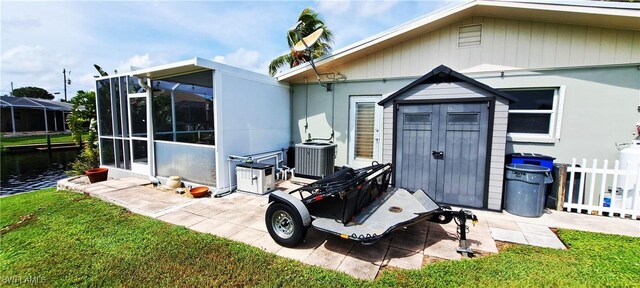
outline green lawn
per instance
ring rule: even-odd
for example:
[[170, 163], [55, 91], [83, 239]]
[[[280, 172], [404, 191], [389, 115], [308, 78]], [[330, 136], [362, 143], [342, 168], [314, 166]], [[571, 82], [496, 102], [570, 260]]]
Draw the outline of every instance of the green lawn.
[[[33, 136], [6, 137], [0, 137], [0, 146], [6, 147], [11, 146], [25, 145], [34, 144], [47, 144], [47, 139], [45, 135], [35, 135]], [[51, 143], [72, 143], [73, 141], [71, 134], [56, 134], [50, 136]], [[87, 134], [83, 134], [82, 138], [85, 139], [87, 136]]]
[[244, 244], [197, 232], [131, 213], [120, 207], [75, 193], [47, 189], [0, 199], [0, 272], [0, 280], [13, 279], [35, 279], [49, 286], [139, 286], [191, 286], [345, 287], [380, 286], [392, 287], [509, 286], [515, 287], [610, 286], [637, 286], [640, 282], [640, 240], [636, 238], [565, 230], [560, 231], [561, 238], [572, 247], [565, 251], [514, 245], [497, 255], [462, 261], [444, 261], [432, 264], [420, 270], [386, 270], [376, 281], [361, 281], [341, 273], [307, 265], [271, 254]]

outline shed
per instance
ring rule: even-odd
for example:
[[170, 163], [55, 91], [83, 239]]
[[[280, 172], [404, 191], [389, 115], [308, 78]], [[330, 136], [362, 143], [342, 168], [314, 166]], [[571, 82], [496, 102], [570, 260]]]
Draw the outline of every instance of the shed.
[[161, 181], [171, 176], [180, 176], [185, 183], [212, 186], [217, 193], [232, 190], [236, 182], [234, 162], [229, 160], [231, 156], [253, 156], [253, 160], [268, 159], [273, 165], [282, 160], [290, 138], [290, 100], [288, 85], [280, 84], [272, 77], [200, 58], [137, 70], [122, 75], [101, 77], [96, 80], [96, 88], [101, 166], [110, 167], [117, 174], [158, 177]]
[[48, 100], [22, 97], [4, 96], [0, 96], [1, 121], [0, 132], [11, 132], [15, 134], [17, 132], [43, 131], [49, 132], [62, 131], [66, 131], [66, 115], [71, 113], [72, 105], [68, 103]]
[[383, 161], [393, 163], [395, 168], [393, 179], [394, 185], [412, 190], [423, 189], [437, 202], [461, 206], [500, 210], [502, 202], [502, 183], [509, 103], [518, 99], [441, 65], [377, 103], [383, 107], [383, 142], [393, 144], [382, 147]]

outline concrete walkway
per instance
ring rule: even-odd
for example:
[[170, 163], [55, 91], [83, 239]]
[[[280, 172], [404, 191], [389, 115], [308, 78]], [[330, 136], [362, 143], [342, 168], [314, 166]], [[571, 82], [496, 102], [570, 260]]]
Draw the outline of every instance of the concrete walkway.
[[[237, 192], [221, 198], [209, 198], [195, 199], [142, 186], [150, 183], [133, 177], [88, 184], [82, 177], [63, 180], [58, 183], [58, 188], [81, 192], [127, 208], [133, 212], [202, 232], [246, 243], [272, 253], [306, 263], [344, 272], [361, 279], [374, 279], [381, 268], [388, 266], [407, 269], [415, 269], [438, 259], [461, 259], [460, 255], [455, 252], [458, 244], [456, 226], [453, 222], [443, 225], [427, 222], [414, 225], [390, 235], [374, 245], [366, 246], [323, 233], [311, 228], [302, 244], [295, 248], [282, 247], [273, 241], [267, 232], [264, 217], [268, 205], [266, 196]], [[556, 212], [537, 218], [525, 218], [508, 214], [483, 211], [474, 211], [479, 217], [479, 223], [469, 228], [468, 241], [474, 251], [484, 254], [498, 253], [494, 239], [504, 241], [560, 249], [565, 249], [564, 245], [548, 227], [557, 227], [635, 236], [640, 236], [640, 221]], [[283, 187], [291, 189], [297, 187], [285, 181]]]

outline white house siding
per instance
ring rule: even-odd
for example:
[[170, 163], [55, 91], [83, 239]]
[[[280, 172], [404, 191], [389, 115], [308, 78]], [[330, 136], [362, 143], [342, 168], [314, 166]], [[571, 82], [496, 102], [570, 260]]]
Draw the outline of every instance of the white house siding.
[[[488, 193], [488, 199], [487, 208], [497, 210], [501, 209], [502, 199], [502, 191], [504, 167], [504, 158], [506, 146], [507, 121], [508, 113], [508, 101], [498, 97], [495, 103], [495, 109], [493, 131], [493, 135], [491, 139], [491, 155], [487, 155], [487, 159], [490, 161]], [[429, 84], [419, 85], [409, 90], [394, 99], [398, 101], [403, 100], [433, 100], [440, 99], [444, 104], [448, 100], [477, 98], [480, 100], [487, 96], [492, 96], [484, 91], [467, 83], [440, 83], [438, 84]], [[382, 160], [385, 162], [392, 162], [393, 148], [393, 101], [390, 101], [385, 104], [384, 109], [383, 121], [384, 125], [383, 130], [383, 143]]]
[[[405, 41], [334, 68], [352, 80], [417, 76], [421, 76], [437, 66], [443, 64], [457, 71], [488, 70], [497, 70], [493, 67], [532, 69], [634, 63], [640, 63], [640, 30], [623, 30], [562, 24], [527, 21], [487, 17], [472, 17], [447, 25], [410, 40]], [[482, 45], [475, 47], [458, 48], [458, 27], [475, 23], [482, 24]]]

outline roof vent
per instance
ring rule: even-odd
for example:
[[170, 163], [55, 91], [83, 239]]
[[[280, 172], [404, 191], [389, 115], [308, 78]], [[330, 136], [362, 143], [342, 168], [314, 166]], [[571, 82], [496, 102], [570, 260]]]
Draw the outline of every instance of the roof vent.
[[482, 28], [482, 24], [472, 24], [474, 25], [460, 26], [459, 28], [458, 43], [458, 47], [469, 47], [480, 46], [481, 44]]

